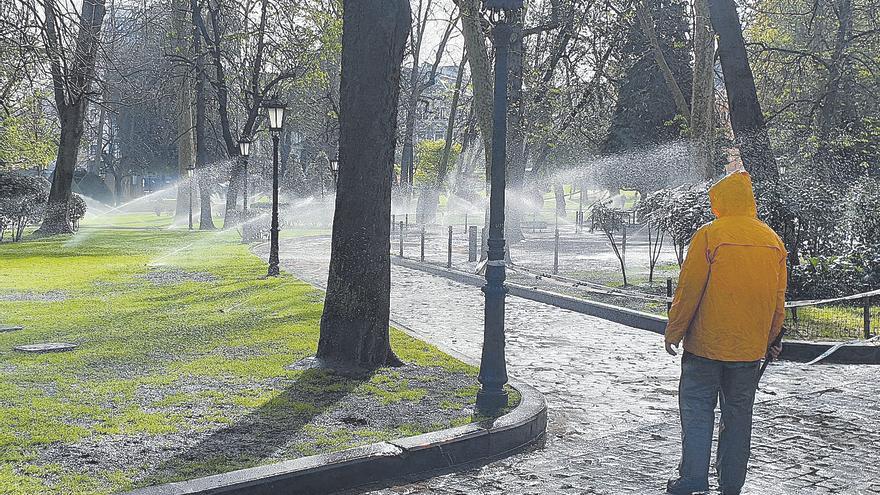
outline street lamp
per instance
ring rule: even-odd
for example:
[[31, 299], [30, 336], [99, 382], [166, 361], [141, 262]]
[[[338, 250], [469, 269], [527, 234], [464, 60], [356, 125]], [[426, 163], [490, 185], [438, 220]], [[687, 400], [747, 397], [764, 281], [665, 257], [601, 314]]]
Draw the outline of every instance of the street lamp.
[[505, 285], [504, 238], [505, 181], [506, 159], [508, 59], [512, 28], [511, 24], [523, 8], [523, 0], [483, 0], [483, 7], [492, 26], [493, 43], [495, 47], [495, 75], [493, 129], [493, 142], [491, 160], [490, 205], [487, 262], [485, 275], [486, 283], [482, 290], [485, 295], [484, 338], [478, 379], [481, 385], [476, 401], [477, 409], [483, 413], [494, 413], [507, 404], [509, 394], [503, 389], [508, 380], [505, 358], [505, 331], [504, 326], [506, 289]]
[[334, 181], [334, 186], [338, 186], [338, 177], [339, 163], [338, 158], [329, 159], [329, 164], [330, 168]]
[[[248, 158], [251, 145], [251, 141], [245, 137], [239, 140], [239, 149], [243, 164], [243, 213], [242, 223], [247, 222], [248, 218], [247, 208], [248, 198]], [[246, 230], [246, 225], [243, 224], [243, 234]]]
[[279, 257], [278, 236], [279, 232], [278, 213], [279, 171], [278, 162], [280, 129], [282, 129], [284, 113], [286, 105], [277, 99], [273, 98], [265, 101], [263, 105], [267, 111], [268, 122], [272, 137], [273, 145], [273, 179], [272, 214], [270, 236], [270, 248], [268, 276], [278, 276], [280, 272], [279, 267]]
[[187, 169], [187, 173], [189, 185], [188, 204], [188, 226], [189, 230], [193, 230], [193, 190], [194, 164], [190, 164], [190, 165]]

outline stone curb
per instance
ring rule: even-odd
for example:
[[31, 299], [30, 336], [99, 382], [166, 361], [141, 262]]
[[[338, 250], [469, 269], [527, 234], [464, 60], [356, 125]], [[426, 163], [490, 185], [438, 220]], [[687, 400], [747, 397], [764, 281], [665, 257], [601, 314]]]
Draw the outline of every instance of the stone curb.
[[[665, 331], [667, 319], [664, 317], [599, 302], [591, 301], [511, 283], [505, 283], [511, 295], [551, 305], [576, 312], [593, 316], [632, 327], [650, 331], [662, 335]], [[403, 267], [422, 271], [435, 275], [451, 279], [457, 282], [474, 286], [482, 287], [485, 282], [484, 277], [458, 270], [444, 268], [392, 255], [392, 263]]]
[[[823, 359], [820, 363], [835, 364], [880, 364], [880, 346], [853, 343], [842, 346], [829, 356]], [[839, 342], [786, 341], [783, 346], [783, 351], [779, 359], [798, 362], [810, 362], [834, 346], [839, 345]]]
[[[128, 492], [124, 495], [276, 495], [281, 492], [287, 495], [319, 495], [368, 485], [391, 486], [397, 480], [414, 481], [463, 466], [480, 465], [543, 444], [546, 435], [547, 407], [543, 395], [530, 385], [511, 379], [509, 384], [521, 394], [521, 403], [506, 415], [494, 419], [430, 433], [362, 446], [334, 453], [311, 456], [179, 482], [146, 487]], [[406, 326], [392, 320], [391, 324], [417, 338], [425, 338]], [[473, 364], [473, 360], [456, 352], [440, 349], [464, 362]], [[323, 291], [321, 284], [307, 282]], [[259, 244], [251, 247], [252, 252]]]
[[508, 456], [544, 442], [546, 433], [547, 411], [545, 400], [540, 392], [525, 383], [512, 381], [511, 385], [521, 393], [521, 402], [514, 410], [498, 418], [430, 433], [357, 447], [334, 453], [312, 456], [179, 482], [143, 488], [127, 492], [127, 495], [266, 495], [283, 493], [287, 495], [319, 495], [370, 485], [391, 486], [396, 479], [424, 479], [435, 473], [467, 465], [477, 465]]
[[[651, 314], [599, 302], [591, 301], [515, 284], [506, 283], [510, 294], [516, 296], [599, 318], [659, 334], [664, 334], [667, 321], [666, 317]], [[392, 262], [396, 265], [425, 272], [461, 283], [474, 286], [482, 287], [486, 281], [483, 277], [459, 270], [450, 269], [392, 255]], [[842, 347], [821, 362], [832, 364], [880, 364], [880, 346], [854, 343]], [[838, 343], [834, 342], [817, 342], [786, 340], [780, 359], [797, 362], [807, 362], [811, 361]]]

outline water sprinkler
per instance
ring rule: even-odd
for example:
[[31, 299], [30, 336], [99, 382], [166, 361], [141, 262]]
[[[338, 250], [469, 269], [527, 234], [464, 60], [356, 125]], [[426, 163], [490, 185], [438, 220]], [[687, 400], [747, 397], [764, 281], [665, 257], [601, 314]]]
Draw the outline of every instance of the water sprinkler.
[[193, 231], [193, 188], [194, 164], [191, 164], [187, 171], [187, 175], [189, 179], [188, 210], [188, 230]]

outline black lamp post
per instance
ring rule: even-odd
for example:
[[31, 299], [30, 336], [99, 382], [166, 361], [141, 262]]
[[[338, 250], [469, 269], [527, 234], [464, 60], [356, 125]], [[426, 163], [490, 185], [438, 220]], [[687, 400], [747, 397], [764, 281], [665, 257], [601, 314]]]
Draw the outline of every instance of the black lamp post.
[[495, 48], [495, 66], [493, 132], [493, 142], [491, 159], [490, 206], [488, 243], [488, 259], [485, 275], [487, 284], [482, 288], [485, 295], [484, 336], [479, 376], [481, 387], [476, 400], [477, 409], [484, 413], [492, 413], [507, 405], [508, 395], [503, 387], [508, 381], [505, 358], [505, 332], [504, 328], [506, 288], [504, 282], [506, 278], [504, 256], [505, 241], [503, 237], [504, 229], [507, 114], [508, 58], [512, 29], [511, 24], [520, 13], [523, 6], [523, 0], [483, 0], [483, 6], [493, 27], [492, 31]]
[[329, 164], [330, 168], [333, 178], [335, 187], [338, 187], [338, 177], [339, 163], [338, 158], [329, 159]]
[[278, 276], [280, 272], [279, 267], [279, 254], [278, 239], [279, 229], [278, 214], [279, 170], [278, 161], [280, 132], [282, 128], [284, 113], [286, 106], [283, 102], [273, 98], [264, 102], [264, 106], [267, 110], [269, 127], [272, 136], [273, 146], [273, 179], [272, 214], [270, 236], [270, 252], [269, 259], [268, 276]]
[[194, 178], [194, 168], [192, 163], [187, 169], [188, 183], [189, 181], [188, 207], [188, 229], [193, 231], [193, 194], [194, 190], [193, 186]]

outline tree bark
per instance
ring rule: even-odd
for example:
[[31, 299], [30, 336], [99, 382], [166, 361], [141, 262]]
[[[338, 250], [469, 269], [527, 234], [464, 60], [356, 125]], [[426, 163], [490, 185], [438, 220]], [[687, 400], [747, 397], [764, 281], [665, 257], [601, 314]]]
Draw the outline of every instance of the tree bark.
[[658, 37], [654, 28], [654, 22], [649, 10], [648, 10], [643, 1], [638, 1], [636, 5], [636, 14], [643, 32], [649, 40], [657, 65], [672, 96], [679, 114], [687, 118], [690, 116], [690, 110], [686, 99], [668, 63], [664, 54]]
[[714, 77], [715, 36], [709, 19], [708, 0], [694, 0], [694, 68], [691, 101], [691, 117], [690, 122], [692, 159], [695, 179], [711, 179], [715, 174], [713, 153], [715, 122]]
[[567, 211], [566, 208], [566, 201], [563, 184], [558, 183], [553, 186], [555, 201], [555, 214], [560, 218], [566, 218]]
[[[177, 89], [177, 142], [179, 183], [177, 189], [175, 219], [185, 219], [188, 215], [190, 187], [188, 175], [188, 170], [194, 167], [192, 100], [192, 78], [190, 66], [179, 62], [175, 68]], [[174, 49], [177, 55], [188, 58], [191, 51], [191, 42], [190, 37], [192, 33], [191, 24], [186, 18], [189, 11], [189, 2], [182, 1], [173, 6]]]
[[56, 26], [55, 4], [53, 0], [45, 0], [45, 31], [56, 105], [59, 116], [61, 131], [55, 167], [45, 217], [37, 233], [48, 235], [74, 232], [68, 217], [69, 203], [72, 191], [73, 177], [84, 127], [83, 122], [88, 104], [87, 96], [95, 76], [95, 62], [105, 11], [105, 0], [84, 0], [82, 7], [76, 43], [72, 61], [68, 64], [62, 61], [62, 44]]
[[[494, 96], [492, 78], [492, 73], [486, 46], [486, 39], [483, 32], [480, 15], [480, 0], [458, 0], [462, 21], [462, 29], [470, 67], [473, 90], [474, 108], [484, 148], [485, 166], [485, 188], [488, 192], [491, 179], [491, 158], [493, 123], [493, 100]], [[487, 229], [483, 228], [481, 239], [481, 260], [486, 259], [487, 247]], [[484, 213], [484, 225], [489, 226], [489, 211], [487, 203]]]
[[400, 71], [406, 40], [411, 28], [409, 2], [405, 0], [344, 0], [340, 121], [340, 162], [326, 298], [321, 323], [317, 357], [324, 365], [370, 369], [386, 365], [401, 365], [391, 349], [389, 331], [390, 299], [390, 240], [391, 188], [400, 86]]
[[461, 14], [462, 26], [473, 88], [474, 109], [483, 144], [486, 167], [486, 179], [488, 184], [491, 166], [493, 93], [492, 72], [486, 46], [486, 41], [481, 24], [479, 0], [459, 0], [458, 3]]
[[758, 98], [753, 74], [748, 59], [735, 0], [709, 0], [709, 8], [712, 24], [718, 35], [718, 52], [721, 62], [732, 127], [746, 168], [757, 182], [778, 180], [778, 171], [767, 132], [765, 121]]
[[833, 180], [835, 169], [835, 159], [832, 141], [836, 138], [834, 134], [846, 124], [842, 119], [846, 116], [856, 115], [852, 110], [852, 102], [848, 90], [852, 90], [852, 75], [851, 58], [846, 54], [852, 40], [853, 22], [853, 0], [834, 0], [832, 9], [837, 20], [837, 28], [835, 34], [833, 50], [824, 87], [825, 97], [821, 103], [817, 118], [819, 140], [817, 152], [817, 171], [821, 177], [827, 181]]
[[199, 191], [200, 207], [199, 230], [215, 230], [216, 228], [213, 222], [211, 206], [210, 175], [206, 169], [207, 155], [206, 128], [206, 91], [205, 87], [206, 77], [204, 58], [204, 54], [201, 49], [201, 38], [197, 30], [201, 15], [201, 7], [198, 0], [192, 0], [193, 30], [193, 52], [196, 58], [196, 83], [195, 87], [196, 107], [195, 124], [197, 180]]

